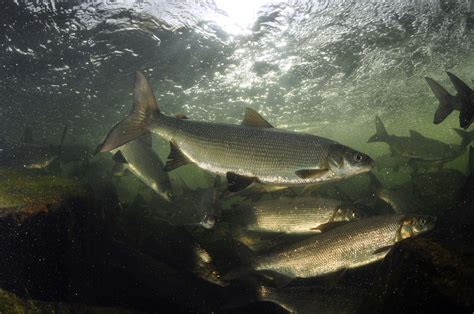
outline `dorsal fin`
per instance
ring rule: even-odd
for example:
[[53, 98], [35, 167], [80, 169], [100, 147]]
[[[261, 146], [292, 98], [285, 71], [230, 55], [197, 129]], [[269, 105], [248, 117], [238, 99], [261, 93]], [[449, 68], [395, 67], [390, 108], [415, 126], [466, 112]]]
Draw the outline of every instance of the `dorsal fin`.
[[21, 138], [21, 142], [26, 143], [33, 143], [34, 141], [33, 136], [33, 132], [31, 127], [26, 127], [24, 130], [24, 131]]
[[418, 132], [413, 130], [408, 131], [410, 132], [410, 137], [417, 138], [424, 138], [424, 136]]
[[246, 109], [243, 121], [242, 121], [241, 125], [249, 126], [250, 127], [269, 128], [273, 128], [273, 126], [268, 122], [258, 113], [254, 110], [250, 108], [246, 108]]

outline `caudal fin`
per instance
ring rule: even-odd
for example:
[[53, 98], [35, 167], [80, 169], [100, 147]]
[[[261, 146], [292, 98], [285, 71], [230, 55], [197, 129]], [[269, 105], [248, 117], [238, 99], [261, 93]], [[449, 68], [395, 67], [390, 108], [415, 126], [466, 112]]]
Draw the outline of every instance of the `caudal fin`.
[[459, 129], [453, 129], [458, 135], [462, 137], [462, 140], [460, 145], [464, 148], [465, 147], [473, 141], [474, 141], [474, 130], [472, 131], [466, 131]]
[[133, 97], [133, 110], [128, 116], [112, 128], [112, 129], [107, 136], [100, 149], [100, 152], [104, 152], [112, 150], [125, 144], [149, 132], [147, 128], [155, 113], [159, 114], [159, 108], [151, 87], [142, 73], [137, 70], [136, 75]]
[[472, 103], [471, 96], [474, 92], [471, 88], [455, 75], [449, 72], [446, 73], [449, 77], [458, 94], [457, 98], [460, 98], [461, 106], [459, 118], [460, 122], [460, 126], [464, 129], [468, 128], [474, 116], [474, 104]]
[[429, 77], [425, 77], [425, 79], [429, 85], [432, 91], [438, 100], [439, 101], [439, 105], [435, 113], [433, 124], [439, 124], [455, 109], [453, 105], [453, 100], [454, 96], [450, 95], [448, 91], [438, 83]]
[[376, 134], [369, 138], [368, 143], [375, 142], [382, 142], [386, 141], [389, 136], [388, 132], [387, 132], [385, 127], [380, 117], [376, 116], [375, 120], [376, 126]]

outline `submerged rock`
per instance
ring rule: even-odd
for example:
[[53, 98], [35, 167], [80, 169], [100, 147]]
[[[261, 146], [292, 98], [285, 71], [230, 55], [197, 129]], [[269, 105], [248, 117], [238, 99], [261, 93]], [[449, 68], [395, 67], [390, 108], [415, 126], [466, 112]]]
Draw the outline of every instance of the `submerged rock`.
[[[21, 298], [41, 300], [54, 303], [60, 302], [131, 308], [141, 311], [154, 311], [159, 308], [162, 312], [208, 312], [215, 311], [225, 292], [221, 287], [203, 280], [178, 265], [167, 263], [176, 259], [165, 255], [173, 254], [183, 260], [187, 259], [188, 255], [195, 252], [172, 250], [165, 251], [153, 250], [154, 241], [149, 242], [150, 245], [136, 245], [130, 233], [119, 226], [121, 207], [110, 182], [95, 181], [93, 189], [85, 188], [66, 180], [38, 175], [32, 183], [26, 177], [10, 176], [10, 181], [4, 177], [0, 178], [12, 188], [20, 186], [29, 188], [36, 197], [26, 198], [26, 204], [41, 204], [43, 210], [36, 210], [27, 215], [17, 203], [8, 208], [15, 208], [15, 212], [9, 211], [0, 217], [0, 288], [14, 293]], [[168, 236], [162, 247], [175, 248], [180, 240]], [[10, 194], [11, 189], [7, 190], [2, 186], [0, 190]], [[150, 238], [144, 234], [145, 240]], [[209, 294], [216, 297], [208, 298]]]
[[373, 284], [371, 293], [363, 303], [360, 313], [398, 313], [402, 312], [419, 313], [427, 313], [470, 312], [474, 306], [474, 291], [472, 284], [474, 277], [473, 258], [456, 251], [453, 247], [445, 246], [425, 238], [418, 238], [411, 241], [404, 241], [389, 253], [379, 268]]
[[14, 217], [20, 221], [30, 216], [40, 213], [46, 213], [49, 209], [60, 206], [61, 202], [72, 197], [83, 196], [87, 193], [85, 187], [76, 181], [67, 178], [56, 176], [42, 174], [32, 171], [0, 169], [0, 218], [10, 216]]

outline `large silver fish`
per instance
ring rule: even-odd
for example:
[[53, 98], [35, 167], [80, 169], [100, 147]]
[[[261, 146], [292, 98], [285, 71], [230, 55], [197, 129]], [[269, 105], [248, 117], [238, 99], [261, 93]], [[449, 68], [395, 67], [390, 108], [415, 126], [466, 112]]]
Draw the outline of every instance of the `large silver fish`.
[[420, 234], [434, 228], [435, 218], [430, 216], [415, 216], [389, 215], [387, 216], [377, 216], [346, 224], [322, 234], [314, 236], [295, 244], [290, 245], [275, 252], [258, 256], [252, 260], [252, 267], [257, 271], [272, 271], [284, 275], [290, 279], [297, 277], [304, 278], [315, 277], [336, 272], [341, 270], [359, 267], [375, 262], [384, 258], [394, 244], [400, 241]]
[[252, 109], [247, 109], [242, 125], [222, 124], [188, 120], [165, 116], [160, 111], [152, 90], [144, 75], [137, 71], [134, 92], [134, 107], [131, 113], [111, 130], [102, 146], [100, 151], [110, 151], [148, 132], [154, 133], [171, 143], [171, 151], [165, 169], [171, 170], [186, 164], [192, 163], [215, 174], [226, 175], [229, 183], [229, 191], [237, 191], [245, 188], [253, 182], [282, 186], [303, 185], [338, 180], [368, 171], [372, 168], [373, 161], [369, 156], [331, 140], [313, 135], [294, 132], [274, 128]]
[[346, 204], [341, 201], [323, 198], [299, 197], [292, 199], [284, 199], [264, 201], [238, 205], [233, 209], [225, 212], [224, 220], [230, 222], [234, 226], [238, 225], [245, 230], [259, 232], [293, 233], [304, 234], [318, 233], [330, 226], [355, 220], [361, 217], [362, 213], [352, 205]]
[[113, 158], [117, 165], [114, 169], [119, 172], [127, 169], [141, 181], [164, 199], [167, 201], [171, 201], [172, 195], [172, 187], [167, 173], [163, 169], [164, 166], [160, 158], [152, 148], [151, 137], [147, 136], [144, 136], [119, 147], [111, 152], [115, 154]]

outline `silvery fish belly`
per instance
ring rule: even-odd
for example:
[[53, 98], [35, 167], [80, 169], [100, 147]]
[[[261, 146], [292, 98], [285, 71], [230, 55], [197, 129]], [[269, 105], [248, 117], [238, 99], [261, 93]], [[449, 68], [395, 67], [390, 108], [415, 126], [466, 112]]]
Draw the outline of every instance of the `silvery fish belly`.
[[160, 111], [152, 90], [144, 75], [137, 71], [134, 93], [134, 107], [131, 113], [111, 130], [99, 151], [110, 151], [142, 135], [153, 132], [171, 143], [171, 150], [165, 170], [169, 171], [189, 163], [193, 163], [206, 170], [221, 175], [226, 175], [229, 182], [229, 191], [234, 192], [242, 189], [254, 182], [284, 186], [309, 184], [337, 180], [368, 171], [373, 167], [373, 160], [368, 156], [334, 141], [313, 135], [276, 129], [255, 111], [248, 107], [241, 125], [222, 124], [196, 121], [191, 121], [184, 117], [176, 118], [163, 115]]
[[282, 199], [257, 202], [239, 205], [234, 209], [230, 211], [232, 216], [229, 220], [236, 223], [244, 224], [243, 228], [249, 231], [264, 232], [293, 233], [306, 234], [323, 232], [323, 227], [343, 222], [347, 222], [358, 219], [361, 215], [360, 211], [349, 205], [337, 200], [322, 198], [300, 197], [293, 199]]
[[390, 249], [396, 242], [429, 230], [434, 226], [434, 218], [427, 216], [412, 216], [391, 215], [387, 216], [378, 216], [343, 225], [320, 235], [313, 236], [299, 243], [293, 244], [276, 252], [256, 257], [253, 264], [255, 270], [268, 270], [275, 271], [290, 277], [299, 277], [303, 278], [314, 277], [335, 272], [339, 270], [359, 267], [383, 259]]

